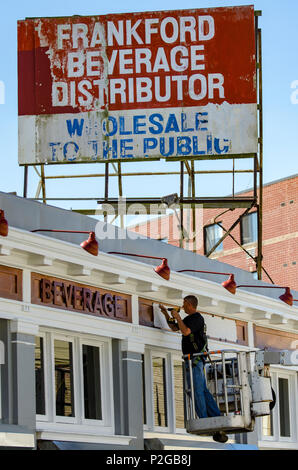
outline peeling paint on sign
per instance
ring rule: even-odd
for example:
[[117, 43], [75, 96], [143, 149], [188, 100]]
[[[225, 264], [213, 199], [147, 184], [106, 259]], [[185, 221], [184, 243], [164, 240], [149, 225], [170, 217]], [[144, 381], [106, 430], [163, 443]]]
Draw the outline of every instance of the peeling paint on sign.
[[24, 164], [143, 159], [193, 156], [208, 157], [232, 154], [253, 154], [257, 152], [257, 116], [254, 11], [252, 6], [207, 9], [121, 14], [86, 17], [38, 18], [18, 21], [19, 105], [19, 163]]

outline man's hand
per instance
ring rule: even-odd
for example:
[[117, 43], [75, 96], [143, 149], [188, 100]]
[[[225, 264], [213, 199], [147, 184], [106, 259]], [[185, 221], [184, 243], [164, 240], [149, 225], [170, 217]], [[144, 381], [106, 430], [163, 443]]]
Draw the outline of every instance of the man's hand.
[[178, 322], [179, 318], [181, 321], [181, 318], [178, 310], [173, 309], [171, 312], [173, 318], [177, 320]]
[[167, 309], [163, 304], [159, 304], [159, 307], [161, 311], [164, 315], [169, 326], [172, 331], [177, 331], [179, 329], [177, 325], [170, 320], [172, 320], [169, 314]]
[[159, 304], [159, 307], [161, 311], [164, 315], [168, 314], [166, 307], [162, 304]]

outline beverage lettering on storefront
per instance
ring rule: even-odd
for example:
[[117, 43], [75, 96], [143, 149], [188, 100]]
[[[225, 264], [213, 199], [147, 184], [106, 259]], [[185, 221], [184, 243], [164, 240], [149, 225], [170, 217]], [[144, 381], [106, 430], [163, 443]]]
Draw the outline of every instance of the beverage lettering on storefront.
[[32, 302], [53, 307], [99, 316], [126, 321], [130, 321], [131, 315], [130, 300], [130, 296], [88, 286], [84, 286], [68, 281], [51, 278], [45, 278], [33, 273], [33, 289]]

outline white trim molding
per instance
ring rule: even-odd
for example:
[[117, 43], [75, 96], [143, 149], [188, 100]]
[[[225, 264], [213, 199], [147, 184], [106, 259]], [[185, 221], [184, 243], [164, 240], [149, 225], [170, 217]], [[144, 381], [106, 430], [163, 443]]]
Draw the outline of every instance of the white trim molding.
[[145, 346], [144, 342], [132, 340], [132, 339], [127, 338], [123, 340], [121, 340], [121, 351], [136, 352], [134, 353], [144, 354]]
[[10, 323], [10, 329], [11, 333], [20, 333], [28, 335], [32, 335], [34, 336], [38, 334], [39, 328], [38, 324], [28, 321], [18, 319], [16, 320], [12, 320]]
[[98, 435], [81, 433], [65, 432], [57, 432], [53, 431], [51, 432], [45, 431], [41, 431], [36, 434], [37, 439], [56, 441], [75, 442], [79, 442], [101, 444], [107, 444], [128, 446], [131, 440], [136, 438], [134, 436], [114, 435]]

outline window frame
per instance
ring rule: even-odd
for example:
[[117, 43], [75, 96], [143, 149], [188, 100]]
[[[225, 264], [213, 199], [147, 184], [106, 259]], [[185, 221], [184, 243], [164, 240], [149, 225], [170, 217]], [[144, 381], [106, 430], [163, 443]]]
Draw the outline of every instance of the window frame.
[[41, 421], [48, 421], [49, 419], [49, 404], [50, 398], [48, 382], [48, 375], [47, 371], [49, 370], [48, 342], [46, 333], [40, 331], [36, 337], [42, 338], [43, 342], [43, 353], [44, 351], [43, 357], [44, 365], [43, 363], [44, 371], [44, 390], [45, 410], [45, 414], [36, 414], [36, 420]]
[[[203, 227], [204, 249], [204, 255], [207, 255], [207, 230], [211, 227], [215, 227], [221, 230], [221, 234], [219, 238], [221, 238], [223, 234], [223, 230], [221, 226], [220, 227], [221, 222], [218, 222], [218, 224], [210, 224], [206, 225]], [[223, 251], [224, 249], [223, 244], [223, 240], [218, 247], [212, 252], [214, 253], [218, 253]], [[212, 249], [212, 248], [213, 247], [209, 248]]]
[[[93, 426], [104, 426], [109, 420], [109, 415], [107, 411], [109, 409], [111, 409], [112, 403], [111, 404], [109, 389], [112, 390], [112, 386], [109, 387], [108, 380], [102, 380], [108, 377], [105, 370], [105, 366], [108, 362], [108, 358], [107, 349], [102, 341], [98, 341], [79, 338], [79, 359], [80, 363], [79, 367], [81, 380], [80, 383], [80, 404], [82, 412], [81, 415], [83, 424]], [[100, 377], [101, 399], [101, 403], [102, 419], [98, 420], [85, 418], [84, 401], [84, 390], [83, 367], [83, 359], [82, 355], [83, 349], [83, 345], [91, 346], [99, 348], [100, 362]]]
[[[298, 405], [298, 395], [297, 386], [298, 380], [297, 371], [290, 370], [286, 368], [281, 369], [271, 367], [271, 379], [272, 387], [276, 395], [276, 403], [274, 409], [272, 410], [273, 430], [273, 436], [263, 436], [262, 419], [260, 419], [259, 434], [259, 441], [266, 443], [276, 443], [280, 444], [285, 448], [287, 444], [290, 445], [297, 444], [298, 436], [298, 419], [297, 415]], [[278, 378], [283, 378], [288, 380], [289, 402], [290, 408], [289, 412], [290, 422], [290, 437], [280, 436], [280, 419], [279, 396], [279, 385]], [[292, 409], [293, 407], [295, 411], [293, 414]]]
[[[175, 393], [175, 389], [174, 384], [175, 386], [174, 377], [174, 361], [178, 361], [181, 362], [182, 368], [182, 382], [183, 380], [183, 360], [181, 356], [181, 354], [172, 354], [171, 357], [172, 376], [173, 378], [172, 384], [173, 390], [173, 400], [174, 404], [173, 411], [173, 425], [174, 433], [179, 434], [186, 433], [186, 429], [185, 427], [181, 428], [176, 427], [176, 410]], [[184, 405], [184, 389], [183, 390], [183, 411], [185, 414]], [[184, 383], [183, 382], [183, 387], [184, 387]]]
[[[292, 425], [293, 425], [291, 417], [290, 409], [290, 395], [291, 395], [290, 391], [291, 385], [291, 381], [289, 377], [279, 374], [278, 377], [278, 389], [279, 409], [278, 407], [279, 415], [279, 431], [280, 439], [287, 438], [291, 438], [292, 434]], [[281, 416], [280, 397], [280, 380], [286, 380], [287, 382], [288, 405], [288, 409], [289, 431], [289, 436], [281, 435], [281, 427], [282, 429], [281, 420]]]
[[[257, 243], [258, 235], [258, 215], [257, 211], [254, 211], [250, 213], [245, 215], [241, 218], [240, 225], [240, 241], [241, 245], [246, 245], [254, 243]], [[243, 220], [250, 218], [250, 220], [253, 219], [254, 216], [256, 219], [256, 239], [254, 240], [244, 241], [244, 235], [243, 224]]]
[[[114, 416], [112, 371], [112, 347], [110, 338], [100, 337], [95, 337], [91, 338], [85, 334], [78, 335], [71, 333], [63, 333], [51, 330], [45, 330], [39, 332], [36, 336], [44, 338], [44, 369], [45, 391], [45, 415], [36, 414], [36, 427], [38, 432], [48, 431], [55, 432], [61, 432], [67, 430], [77, 433], [94, 433], [96, 428], [96, 434], [100, 429], [102, 434], [114, 434]], [[70, 417], [60, 416], [56, 415], [55, 394], [54, 342], [56, 339], [72, 343], [73, 365], [73, 382], [74, 416]], [[86, 419], [84, 413], [84, 389], [83, 366], [83, 356], [82, 358], [83, 345], [98, 347], [100, 356], [100, 373], [101, 395], [102, 420]]]
[[[52, 378], [51, 383], [52, 387], [53, 407], [53, 413], [55, 417], [55, 423], [74, 423], [77, 421], [78, 411], [78, 403], [75, 392], [77, 384], [77, 375], [78, 375], [76, 359], [77, 351], [76, 351], [74, 338], [75, 337], [57, 333], [54, 333], [51, 337], [51, 352], [52, 374]], [[55, 386], [55, 351], [54, 344], [55, 340], [58, 340], [70, 343], [72, 344], [72, 349], [73, 385], [73, 399], [74, 403], [73, 410], [74, 416], [63, 416], [57, 415], [56, 410], [56, 406], [55, 393], [56, 393]]]
[[[170, 432], [170, 422], [169, 401], [169, 393], [170, 383], [168, 379], [168, 372], [169, 367], [168, 360], [168, 354], [160, 351], [152, 350], [150, 355], [151, 377], [151, 394], [152, 426], [155, 431], [162, 432]], [[165, 399], [167, 406], [166, 410], [167, 414], [167, 426], [156, 426], [154, 422], [154, 401], [153, 378], [153, 358], [160, 358], [165, 360], [165, 375], [164, 373], [165, 381]]]
[[[150, 348], [145, 348], [144, 359], [145, 397], [146, 411], [147, 423], [143, 425], [144, 431], [160, 433], [181, 434], [186, 434], [186, 428], [177, 428], [176, 425], [175, 397], [174, 390], [174, 361], [179, 361], [183, 364], [182, 358], [178, 351], [165, 351], [164, 349]], [[167, 400], [167, 420], [168, 424], [167, 427], [161, 426], [156, 426], [154, 422], [154, 401], [153, 378], [153, 358], [164, 358], [165, 360], [166, 400]]]
[[[291, 413], [291, 403], [293, 403], [297, 413], [297, 389], [295, 391], [294, 382], [295, 378], [294, 374], [283, 372], [278, 372], [276, 375], [276, 402], [278, 405], [277, 411], [278, 409], [278, 436], [280, 442], [295, 442], [297, 439], [297, 417], [295, 420], [296, 413]], [[280, 436], [280, 418], [279, 395], [279, 388], [278, 379], [280, 378], [287, 379], [288, 381], [289, 404], [290, 432], [290, 436]]]

